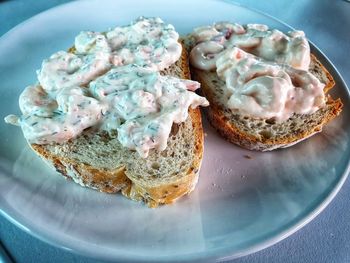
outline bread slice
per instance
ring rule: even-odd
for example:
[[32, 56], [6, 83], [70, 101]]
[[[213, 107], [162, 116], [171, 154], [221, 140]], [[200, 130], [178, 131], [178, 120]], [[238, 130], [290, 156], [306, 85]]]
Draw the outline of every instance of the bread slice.
[[[133, 200], [143, 201], [150, 207], [156, 207], [161, 204], [168, 204], [173, 202], [178, 198], [191, 192], [197, 183], [203, 152], [203, 132], [202, 128], [200, 110], [196, 109], [189, 109], [189, 116], [185, 122], [180, 124], [173, 124], [172, 130], [167, 143], [167, 148], [161, 152], [154, 149], [150, 150], [148, 157], [144, 159], [136, 152], [122, 146], [117, 138], [117, 134], [109, 134], [105, 132], [97, 132], [87, 128], [79, 137], [62, 144], [51, 144], [45, 145], [31, 144], [32, 149], [40, 155], [44, 160], [55, 168], [58, 172], [85, 187], [93, 188], [102, 192], [113, 193], [121, 191], [123, 195]], [[185, 79], [190, 79], [187, 51], [183, 49], [182, 55], [178, 62], [162, 72], [161, 74], [174, 76]]]
[[[211, 72], [200, 70], [191, 66], [192, 79], [201, 82], [201, 90], [211, 105], [206, 110], [207, 116], [212, 126], [228, 141], [250, 150], [265, 151], [270, 151], [279, 148], [283, 148], [291, 146], [317, 133], [322, 131], [322, 127], [335, 117], [339, 115], [342, 109], [342, 104], [340, 99], [334, 100], [328, 94], [326, 105], [312, 114], [307, 115], [295, 114], [290, 118], [284, 122], [278, 123], [270, 119], [258, 119], [241, 115], [231, 110], [225, 106], [228, 99], [224, 94], [225, 81], [221, 80], [215, 71]], [[334, 87], [335, 82], [331, 75], [327, 70], [315, 56], [311, 54], [310, 72], [314, 74], [321, 82], [325, 83], [324, 91], [326, 94]], [[186, 42], [186, 47], [188, 51], [194, 46], [194, 39], [187, 35]]]

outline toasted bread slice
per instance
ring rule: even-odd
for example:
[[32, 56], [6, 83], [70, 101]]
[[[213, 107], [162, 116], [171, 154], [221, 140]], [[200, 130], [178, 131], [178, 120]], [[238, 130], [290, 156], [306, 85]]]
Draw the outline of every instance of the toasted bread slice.
[[[227, 100], [224, 96], [225, 81], [221, 80], [218, 76], [216, 72], [203, 71], [191, 66], [191, 71], [192, 79], [199, 81], [201, 84], [201, 90], [210, 103], [210, 105], [206, 110], [209, 121], [214, 128], [228, 141], [250, 150], [265, 151], [270, 151], [279, 148], [284, 148], [295, 144], [317, 133], [322, 131], [322, 127], [335, 117], [339, 115], [342, 109], [342, 104], [340, 99], [333, 100], [329, 94], [327, 97], [326, 105], [312, 114], [295, 114], [286, 121], [278, 123], [268, 119], [259, 119], [241, 115], [232, 111], [226, 107]], [[322, 83], [325, 83], [324, 92], [327, 94], [329, 90], [333, 88], [335, 84], [333, 77], [315, 56], [311, 54], [310, 72], [316, 76]], [[194, 39], [189, 35], [186, 39], [186, 47], [189, 52], [194, 45]]]
[[[78, 137], [63, 144], [50, 144], [46, 145], [32, 144], [31, 146], [45, 161], [54, 166], [56, 170], [67, 178], [71, 179], [83, 186], [95, 189], [102, 192], [113, 193], [120, 191], [128, 198], [138, 201], [142, 200], [150, 207], [156, 207], [160, 204], [168, 204], [173, 202], [178, 198], [192, 191], [198, 180], [198, 175], [203, 153], [203, 132], [202, 128], [200, 110], [196, 109], [189, 109], [189, 116], [185, 122], [180, 124], [173, 124], [172, 130], [167, 143], [167, 148], [162, 152], [152, 149], [147, 158], [143, 158], [136, 152], [122, 146], [117, 138], [117, 134], [108, 134], [104, 132], [97, 132], [87, 129]], [[162, 72], [163, 75], [169, 75], [185, 79], [190, 79], [187, 53], [184, 48], [182, 55], [178, 62]]]

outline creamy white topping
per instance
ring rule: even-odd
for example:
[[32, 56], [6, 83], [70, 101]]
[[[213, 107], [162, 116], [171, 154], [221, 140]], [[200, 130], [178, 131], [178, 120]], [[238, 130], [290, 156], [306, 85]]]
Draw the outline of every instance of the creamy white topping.
[[90, 53], [103, 52], [109, 54], [113, 51], [112, 50], [110, 46], [110, 44], [105, 35], [99, 32], [85, 31], [83, 31], [79, 33], [79, 34], [75, 39], [75, 45], [76, 53], [79, 54], [86, 54]]
[[21, 94], [19, 98], [19, 104], [22, 114], [25, 115], [33, 114], [44, 117], [51, 117], [53, 112], [58, 106], [57, 101], [50, 97], [48, 93], [39, 85], [32, 86], [28, 86]]
[[277, 121], [283, 121], [291, 117], [293, 113], [304, 114], [311, 114], [317, 110], [325, 104], [325, 98], [323, 90], [324, 86], [316, 77], [307, 71], [296, 69], [287, 65], [282, 65], [265, 61], [238, 48], [234, 47], [226, 49], [216, 61], [217, 73], [220, 78], [226, 81], [226, 94], [229, 98], [227, 103], [227, 107], [233, 110], [237, 110], [242, 114], [255, 117], [267, 119], [273, 118]]
[[89, 96], [86, 88], [74, 87], [63, 88], [54, 93], [47, 94], [40, 85], [36, 86], [28, 86], [20, 96], [20, 106], [23, 115], [19, 122], [22, 128], [25, 138], [31, 143], [45, 144], [53, 142], [61, 143], [77, 136], [85, 129], [94, 125], [100, 121], [107, 107], [96, 99]]
[[[245, 51], [270, 61], [289, 65], [298, 69], [308, 70], [310, 62], [310, 48], [307, 39], [302, 31], [292, 31], [285, 34], [277, 30], [269, 30], [266, 25], [254, 24], [249, 24], [244, 27], [237, 24], [223, 23], [218, 23], [210, 27], [202, 27], [194, 31], [193, 35], [197, 44], [191, 52], [190, 56], [191, 64], [200, 69], [205, 70], [215, 70], [215, 62], [219, 55], [225, 48], [238, 47]], [[213, 41], [222, 46], [222, 48], [213, 49]]]
[[225, 49], [223, 45], [217, 42], [213, 41], [208, 41], [200, 43], [191, 51], [190, 56], [191, 64], [197, 68], [208, 71], [216, 68], [216, 63], [217, 57], [221, 55], [221, 51]]
[[119, 27], [105, 33], [86, 31], [80, 33], [75, 39], [75, 47], [72, 53], [61, 51], [56, 53], [42, 63], [42, 68], [37, 72], [39, 81], [37, 85], [27, 87], [20, 96], [19, 103], [23, 116], [10, 115], [5, 118], [6, 122], [21, 126], [25, 137], [31, 143], [45, 144], [54, 142], [61, 143], [76, 137], [85, 129], [91, 127], [108, 131], [118, 130], [118, 139], [122, 145], [131, 149], [137, 150], [142, 157], [147, 157], [150, 149], [164, 150], [173, 124], [184, 122], [188, 116], [188, 107], [194, 108], [200, 105], [207, 106], [208, 101], [192, 92], [199, 87], [199, 83], [167, 76], [161, 76], [158, 71], [168, 67], [177, 61], [181, 55], [182, 48], [178, 41], [178, 36], [173, 26], [166, 24], [159, 18], [140, 18], [129, 26]]
[[[167, 76], [162, 76], [157, 72], [134, 65], [128, 65], [112, 69], [102, 76], [89, 83], [88, 88], [77, 87], [63, 88], [53, 93], [48, 94], [40, 85], [27, 87], [20, 97], [20, 105], [23, 115], [19, 122], [28, 141], [32, 143], [44, 144], [52, 142], [62, 143], [77, 136], [85, 129], [92, 126], [97, 126], [101, 129], [109, 131], [118, 130], [118, 139], [124, 146], [138, 151], [142, 157], [147, 157], [149, 149], [165, 150], [167, 141], [173, 123], [182, 123], [188, 118], [188, 107], [208, 106], [207, 100], [190, 91], [193, 91], [200, 87], [198, 82]], [[9, 115], [7, 122], [14, 124], [19, 120]]]
[[99, 75], [107, 71], [112, 66], [109, 62], [110, 56], [108, 53], [100, 52], [85, 55], [69, 53], [64, 51], [59, 51], [51, 56], [50, 58], [43, 61], [42, 67], [38, 72], [38, 79], [43, 89], [50, 92], [54, 92], [62, 88], [76, 86], [84, 86]]
[[140, 18], [130, 25], [123, 27], [117, 27], [106, 34], [108, 40], [112, 49], [112, 63], [117, 66], [128, 64], [136, 64], [152, 68], [156, 70], [162, 70], [168, 67], [177, 61], [181, 55], [182, 49], [181, 45], [178, 41], [179, 36], [172, 25], [166, 24], [159, 18], [147, 18], [149, 19]]
[[311, 114], [317, 110], [325, 104], [325, 97], [323, 91], [324, 85], [313, 75], [308, 71], [310, 63], [310, 47], [303, 31], [292, 31], [285, 34], [278, 30], [270, 30], [267, 25], [255, 24], [249, 24], [245, 26], [221, 22], [212, 26], [195, 29], [193, 34], [196, 44], [190, 54], [190, 61], [193, 66], [202, 70], [217, 70], [218, 76], [226, 81], [226, 96], [228, 96], [227, 107], [251, 117], [268, 119], [273, 118], [277, 121], [283, 121], [295, 114]]
[[180, 79], [168, 76], [161, 76], [159, 73], [143, 68], [130, 65], [113, 69], [103, 76], [90, 83], [89, 89], [96, 98], [108, 105], [108, 109], [105, 115], [103, 123], [101, 128], [106, 130], [117, 129], [118, 133], [118, 139], [122, 145], [131, 149], [137, 150], [142, 157], [147, 157], [149, 150], [153, 148], [161, 151], [165, 149], [167, 144], [167, 140], [173, 123], [179, 123], [183, 122], [188, 118], [188, 107], [207, 106], [208, 104], [207, 100], [188, 90], [193, 91], [199, 87], [199, 83], [194, 81]]
[[178, 41], [179, 36], [172, 25], [166, 24], [159, 18], [140, 18], [130, 25], [121, 27], [117, 27], [105, 33], [86, 31], [81, 32], [75, 39], [75, 53], [60, 51], [54, 54], [48, 59], [44, 60], [42, 64], [42, 68], [37, 72], [39, 81], [45, 90], [54, 91], [62, 87], [79, 86], [86, 86], [89, 82], [107, 71], [113, 66], [120, 66], [130, 64], [136, 64], [156, 70], [162, 70], [168, 67], [177, 61], [181, 55], [182, 49], [181, 45]]
[[224, 44], [229, 39], [232, 34], [244, 34], [246, 30], [244, 28], [242, 25], [235, 23], [218, 22], [220, 23], [216, 23], [212, 26], [206, 26], [195, 28], [193, 34], [192, 34], [195, 38], [196, 43], [198, 43], [206, 41], [213, 41], [221, 43], [219, 44]]

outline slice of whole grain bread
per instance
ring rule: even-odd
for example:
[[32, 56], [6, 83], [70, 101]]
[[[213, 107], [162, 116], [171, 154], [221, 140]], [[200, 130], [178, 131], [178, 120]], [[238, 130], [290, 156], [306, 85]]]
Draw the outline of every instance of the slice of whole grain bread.
[[[221, 80], [215, 71], [204, 71], [190, 66], [192, 79], [199, 81], [201, 84], [201, 90], [211, 105], [206, 110], [207, 116], [212, 126], [228, 141], [250, 150], [269, 151], [280, 148], [291, 146], [321, 131], [323, 126], [340, 114], [342, 108], [342, 104], [340, 99], [333, 100], [328, 94], [325, 106], [321, 108], [312, 114], [305, 115], [299, 114], [295, 114], [286, 121], [279, 123], [269, 119], [259, 119], [241, 115], [241, 114], [226, 107], [229, 97], [225, 95], [225, 81]], [[321, 82], [325, 83], [324, 92], [326, 93], [335, 86], [333, 77], [315, 56], [311, 54], [310, 72], [316, 76]], [[185, 38], [186, 48], [189, 52], [194, 45], [194, 40], [190, 35]]]
[[[189, 116], [186, 121], [180, 124], [173, 124], [172, 130], [167, 142], [167, 148], [162, 152], [152, 149], [147, 158], [140, 157], [138, 153], [122, 146], [117, 138], [117, 134], [109, 134], [105, 132], [97, 132], [92, 129], [86, 129], [81, 135], [74, 139], [62, 144], [55, 143], [46, 145], [32, 144], [32, 149], [36, 152], [48, 163], [64, 176], [73, 180], [83, 186], [95, 189], [102, 192], [113, 193], [121, 191], [123, 195], [133, 200], [143, 201], [150, 207], [156, 207], [161, 204], [168, 204], [173, 202], [178, 198], [191, 192], [194, 188], [198, 180], [198, 176], [203, 153], [203, 132], [202, 128], [200, 110], [196, 109], [189, 109]], [[187, 53], [184, 48], [182, 55], [178, 62], [160, 73], [186, 79], [190, 79]], [[74, 53], [74, 48], [69, 50]]]

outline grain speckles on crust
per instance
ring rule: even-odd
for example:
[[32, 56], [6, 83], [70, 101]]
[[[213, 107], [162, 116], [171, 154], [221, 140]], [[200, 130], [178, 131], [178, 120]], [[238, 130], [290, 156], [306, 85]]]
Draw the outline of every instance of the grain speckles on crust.
[[[170, 204], [180, 197], [191, 192], [194, 188], [198, 180], [198, 174], [203, 154], [203, 134], [200, 110], [196, 109], [189, 109], [189, 116], [186, 121], [180, 124], [174, 124], [165, 150], [161, 152], [152, 149], [146, 159], [140, 157], [138, 153], [122, 146], [117, 139], [117, 134], [110, 135], [105, 132], [95, 132], [89, 129], [85, 130], [80, 136], [63, 144], [38, 145], [33, 143], [31, 147], [48, 163], [64, 176], [73, 180], [80, 185], [108, 193], [115, 193], [119, 191], [125, 196], [136, 201], [143, 201], [150, 207], [156, 207], [162, 204]], [[185, 79], [190, 79], [190, 74], [186, 50], [184, 48], [182, 55], [178, 62], [162, 72], [161, 74], [174, 76]]]

